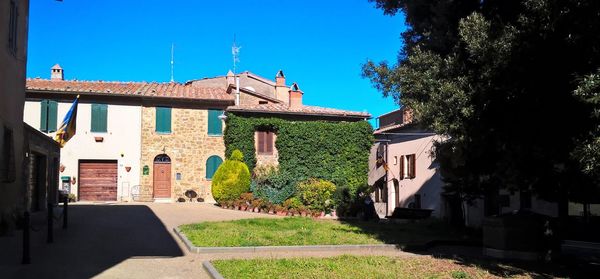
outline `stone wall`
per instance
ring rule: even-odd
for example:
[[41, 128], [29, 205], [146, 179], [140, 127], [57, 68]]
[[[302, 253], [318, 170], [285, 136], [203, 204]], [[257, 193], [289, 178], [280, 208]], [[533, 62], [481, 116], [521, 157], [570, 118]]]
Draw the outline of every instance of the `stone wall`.
[[[208, 201], [213, 201], [210, 185], [211, 181], [206, 179], [206, 161], [211, 155], [216, 155], [224, 159], [225, 148], [222, 136], [208, 136], [208, 111], [204, 109], [191, 109], [173, 108], [171, 117], [172, 121], [170, 134], [163, 134], [155, 132], [155, 119], [156, 111], [154, 107], [142, 107], [142, 133], [141, 176], [140, 199], [149, 201], [153, 200], [153, 161], [157, 155], [165, 153], [171, 158], [171, 199], [176, 200], [180, 197], [184, 197], [185, 190], [195, 190], [198, 195]], [[149, 172], [146, 176], [143, 171], [144, 166], [148, 166]], [[178, 173], [180, 174], [180, 179], [176, 178]]]

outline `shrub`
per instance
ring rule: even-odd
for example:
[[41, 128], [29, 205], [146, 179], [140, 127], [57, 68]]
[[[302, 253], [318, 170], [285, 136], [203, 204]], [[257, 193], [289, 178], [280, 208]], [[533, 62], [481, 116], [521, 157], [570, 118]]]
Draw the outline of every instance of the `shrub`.
[[303, 207], [303, 204], [301, 200], [297, 197], [293, 197], [288, 199], [283, 203], [283, 206], [289, 209], [298, 209], [301, 207]]
[[302, 182], [298, 184], [298, 195], [304, 204], [305, 204], [311, 209], [319, 211], [327, 211], [331, 209], [333, 205], [332, 197], [336, 189], [336, 185], [329, 181], [321, 179], [309, 179], [309, 180]]
[[248, 167], [243, 161], [243, 155], [239, 150], [235, 150], [230, 157], [221, 164], [213, 176], [212, 185], [212, 192], [214, 199], [218, 202], [237, 199], [242, 194], [250, 190], [250, 173]]
[[271, 173], [267, 176], [262, 178], [262, 181], [256, 180], [252, 190], [255, 196], [265, 199], [272, 203], [277, 204], [282, 204], [285, 200], [294, 195], [295, 191], [296, 182], [293, 177], [288, 174], [284, 172], [277, 171]]

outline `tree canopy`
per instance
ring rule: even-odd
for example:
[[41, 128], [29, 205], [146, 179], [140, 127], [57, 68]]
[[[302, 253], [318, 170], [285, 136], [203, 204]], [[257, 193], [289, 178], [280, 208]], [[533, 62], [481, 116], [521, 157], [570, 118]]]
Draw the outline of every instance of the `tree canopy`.
[[402, 14], [408, 28], [402, 33], [403, 45], [396, 63], [368, 61], [363, 67], [363, 73], [384, 96], [391, 96], [399, 104], [408, 106], [413, 109], [418, 122], [438, 133], [449, 136], [450, 140], [438, 145], [437, 152], [442, 174], [450, 191], [458, 191], [470, 197], [479, 196], [488, 189], [534, 190], [538, 195], [551, 200], [568, 193], [573, 197], [582, 197], [580, 189], [597, 189], [600, 179], [600, 119], [599, 114], [600, 68], [600, 0], [370, 0], [387, 15]]

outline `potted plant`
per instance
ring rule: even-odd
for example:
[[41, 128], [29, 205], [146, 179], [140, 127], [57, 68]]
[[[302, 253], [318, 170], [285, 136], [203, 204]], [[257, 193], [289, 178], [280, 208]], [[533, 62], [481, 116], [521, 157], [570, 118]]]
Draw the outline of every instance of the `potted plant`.
[[256, 199], [252, 201], [252, 203], [253, 211], [257, 213], [261, 211], [260, 210], [262, 205], [262, 200], [260, 199]]
[[275, 211], [278, 216], [285, 216], [287, 213], [286, 208], [280, 205], [276, 205], [275, 207]]

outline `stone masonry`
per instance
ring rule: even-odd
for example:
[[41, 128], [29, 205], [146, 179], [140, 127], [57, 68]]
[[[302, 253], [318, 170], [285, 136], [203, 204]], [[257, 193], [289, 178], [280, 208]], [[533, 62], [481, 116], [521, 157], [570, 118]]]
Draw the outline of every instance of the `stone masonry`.
[[[199, 197], [203, 198], [207, 201], [214, 201], [211, 192], [211, 181], [206, 179], [206, 161], [211, 156], [216, 155], [224, 159], [225, 148], [222, 136], [208, 136], [208, 110], [202, 109], [172, 108], [171, 123], [171, 134], [162, 134], [155, 131], [155, 121], [156, 109], [152, 107], [142, 107], [142, 131], [141, 176], [140, 199], [149, 201], [153, 201], [153, 161], [156, 156], [164, 153], [171, 158], [171, 199], [175, 201], [181, 197], [185, 198], [184, 193], [188, 190], [193, 190], [197, 192]], [[150, 172], [145, 176], [143, 172], [144, 166], [148, 166]], [[179, 172], [180, 180], [176, 179]]]

